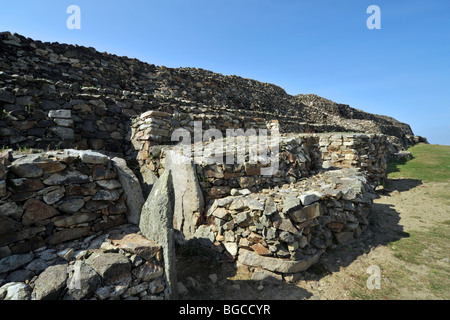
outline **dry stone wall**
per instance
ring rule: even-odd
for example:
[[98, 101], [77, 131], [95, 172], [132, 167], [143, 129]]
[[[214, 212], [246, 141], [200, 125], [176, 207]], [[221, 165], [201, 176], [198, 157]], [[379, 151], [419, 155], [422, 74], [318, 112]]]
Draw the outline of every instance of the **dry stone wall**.
[[0, 260], [0, 274], [5, 277], [0, 279], [0, 300], [165, 300], [167, 287], [164, 277], [165, 272], [162, 248], [159, 244], [133, 232], [131, 225], [124, 228], [113, 230], [108, 234], [94, 235], [81, 240], [76, 240], [54, 248], [41, 248], [25, 254], [10, 256]]
[[262, 268], [268, 271], [287, 276], [305, 270], [315, 263], [323, 252], [332, 245], [348, 242], [358, 237], [367, 228], [369, 211], [374, 197], [374, 193], [363, 173], [355, 169], [343, 169], [326, 172], [283, 188], [265, 189], [258, 193], [252, 193], [244, 188], [232, 196], [214, 200], [208, 208], [207, 214], [210, 218], [210, 224], [203, 225], [197, 229], [196, 235], [200, 238], [209, 239], [211, 248], [223, 254], [223, 260], [237, 260], [243, 264], [256, 268]]
[[[372, 133], [382, 133], [398, 137], [404, 146], [414, 143], [414, 136], [409, 126], [388, 117], [373, 115], [312, 95], [289, 96], [281, 87], [235, 76], [226, 76], [201, 69], [187, 68], [174, 69], [156, 66], [132, 59], [99, 52], [91, 48], [55, 43], [43, 43], [16, 34], [0, 33], [0, 106], [2, 113], [0, 123], [0, 145], [16, 148], [24, 147], [53, 148], [58, 145], [63, 148], [101, 149], [124, 153], [129, 146], [126, 136], [130, 125], [129, 120], [151, 109], [180, 115], [174, 117], [172, 127], [185, 126], [185, 122], [203, 118], [205, 126], [216, 126], [229, 122], [243, 128], [272, 120], [279, 121], [282, 132], [295, 132], [352, 131]], [[71, 110], [71, 118], [49, 117], [48, 110]]]
[[[0, 267], [14, 266], [10, 271], [34, 270], [36, 256], [43, 260], [44, 248], [95, 235], [128, 222], [139, 225], [143, 202], [160, 176], [172, 171], [174, 190], [166, 192], [173, 201], [174, 227], [183, 237], [196, 239], [220, 253], [223, 259], [240, 262], [278, 278], [288, 277], [316, 263], [323, 251], [336, 243], [343, 243], [358, 237], [366, 227], [374, 186], [386, 178], [386, 160], [392, 157], [408, 157], [402, 149], [427, 139], [415, 136], [409, 126], [389, 117], [374, 115], [312, 95], [291, 96], [278, 86], [235, 76], [227, 76], [200, 69], [159, 67], [136, 60], [98, 52], [94, 49], [57, 43], [44, 43], [6, 32], [0, 34], [0, 148], [31, 152], [25, 157], [4, 152], [0, 160]], [[28, 284], [19, 281], [0, 288], [0, 298], [22, 297], [39, 299], [52, 298], [75, 298], [118, 299], [175, 297], [173, 255], [171, 237], [162, 237], [163, 255], [159, 249], [148, 259], [121, 246], [120, 239], [110, 238], [99, 250], [72, 260], [63, 254], [66, 264], [52, 265]], [[186, 129], [192, 144], [195, 123], [200, 123], [203, 131], [217, 128], [225, 138], [227, 129], [268, 129], [269, 133], [281, 132], [276, 174], [262, 175], [272, 163], [246, 158], [244, 163], [235, 164], [199, 162], [177, 167], [173, 160], [166, 163], [167, 153], [174, 148], [173, 134], [176, 129]], [[85, 271], [87, 285], [82, 293], [71, 293], [65, 282], [75, 266]], [[141, 226], [149, 234], [163, 230], [164, 236], [172, 233], [165, 220], [163, 225]], [[230, 153], [237, 156], [238, 149], [249, 155], [247, 146], [240, 145]], [[213, 144], [208, 140], [190, 147], [210, 148]], [[148, 200], [145, 220], [162, 220], [152, 218]], [[216, 146], [215, 155], [224, 155], [230, 151]], [[35, 154], [33, 150], [62, 150]], [[183, 169], [189, 172], [189, 179], [183, 178]], [[216, 137], [214, 143], [226, 141]], [[91, 149], [103, 152], [80, 151]], [[156, 274], [155, 278], [142, 279]]]
[[66, 150], [24, 155], [14, 154], [5, 151], [1, 166], [3, 173], [1, 183], [4, 187], [0, 197], [0, 217], [1, 221], [0, 238], [0, 251], [2, 257], [12, 254], [22, 254], [46, 245], [54, 245], [67, 241], [88, 236], [92, 234], [127, 222], [128, 209], [124, 192], [118, 177], [116, 168], [108, 156], [90, 151]]

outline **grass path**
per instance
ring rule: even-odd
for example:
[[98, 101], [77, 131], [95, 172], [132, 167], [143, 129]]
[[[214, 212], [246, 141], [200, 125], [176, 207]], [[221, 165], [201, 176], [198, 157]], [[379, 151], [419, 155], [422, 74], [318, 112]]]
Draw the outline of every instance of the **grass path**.
[[[358, 245], [343, 246], [334, 256], [349, 256], [349, 262], [340, 266], [337, 272], [330, 272], [321, 278], [316, 293], [322, 299], [387, 299], [391, 300], [416, 299], [427, 300], [450, 299], [450, 146], [429, 145], [421, 144], [409, 149], [415, 158], [406, 162], [395, 162], [388, 165], [389, 177], [385, 193], [375, 200], [372, 212], [372, 234]], [[371, 275], [366, 272], [369, 266], [378, 266], [381, 272], [380, 289], [368, 290], [367, 283]], [[335, 257], [331, 254], [330, 261]]]

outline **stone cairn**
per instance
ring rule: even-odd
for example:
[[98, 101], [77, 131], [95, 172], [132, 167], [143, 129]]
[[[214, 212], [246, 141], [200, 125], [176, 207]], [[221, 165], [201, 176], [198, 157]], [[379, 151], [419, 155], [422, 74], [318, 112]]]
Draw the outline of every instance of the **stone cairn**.
[[[214, 250], [222, 260], [237, 262], [249, 267], [257, 276], [289, 281], [318, 261], [327, 248], [358, 238], [367, 227], [374, 188], [386, 179], [386, 161], [391, 158], [406, 159], [412, 157], [403, 149], [427, 139], [415, 136], [409, 126], [389, 117], [370, 114], [314, 95], [288, 95], [281, 87], [235, 76], [227, 76], [200, 69], [159, 67], [136, 60], [98, 52], [92, 48], [36, 41], [16, 34], [0, 33], [0, 156], [0, 299], [176, 299], [176, 279], [172, 237], [181, 243], [192, 240]], [[203, 130], [216, 129], [224, 134], [229, 129], [280, 131], [281, 135], [278, 172], [271, 176], [261, 175], [268, 165], [260, 162], [233, 164], [198, 162], [190, 161], [178, 166], [172, 135], [177, 128], [184, 128], [192, 135], [195, 123], [201, 123]], [[174, 203], [172, 212], [152, 204], [166, 201], [148, 194], [170, 195]], [[143, 217], [152, 225], [140, 225], [141, 212]], [[211, 141], [200, 142], [202, 148], [211, 146]], [[226, 154], [228, 150], [216, 148], [218, 154]], [[173, 221], [156, 217], [173, 217]], [[168, 182], [169, 171], [173, 187]]]

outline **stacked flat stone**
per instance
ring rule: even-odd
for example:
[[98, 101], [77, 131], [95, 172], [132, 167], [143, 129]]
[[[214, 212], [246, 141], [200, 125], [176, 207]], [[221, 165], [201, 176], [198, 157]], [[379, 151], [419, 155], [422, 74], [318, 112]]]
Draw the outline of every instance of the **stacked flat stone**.
[[129, 212], [122, 186], [118, 178], [117, 169], [109, 157], [100, 153], [89, 151], [65, 150], [23, 155], [17, 152], [13, 155], [10, 163], [7, 167], [8, 172], [4, 178], [8, 187], [2, 194], [0, 198], [0, 258], [8, 255], [25, 253], [48, 244], [57, 244], [70, 240], [87, 236], [93, 233], [126, 223]]
[[166, 285], [164, 278], [164, 264], [161, 246], [157, 243], [149, 240], [138, 234], [116, 230], [110, 235], [101, 234], [89, 237], [83, 240], [77, 240], [58, 248], [45, 247], [25, 254], [11, 256], [0, 260], [0, 300], [164, 300]]
[[284, 274], [289, 274], [303, 271], [313, 264], [324, 251], [334, 244], [345, 243], [358, 237], [367, 228], [369, 211], [374, 197], [373, 191], [364, 175], [356, 169], [344, 169], [326, 172], [301, 181], [288, 188], [263, 190], [259, 193], [251, 193], [247, 190], [235, 190], [235, 195], [212, 201], [208, 208], [208, 214], [212, 219], [212, 224], [198, 229], [197, 236], [210, 239], [214, 249], [224, 254], [223, 259], [236, 259], [246, 265]]

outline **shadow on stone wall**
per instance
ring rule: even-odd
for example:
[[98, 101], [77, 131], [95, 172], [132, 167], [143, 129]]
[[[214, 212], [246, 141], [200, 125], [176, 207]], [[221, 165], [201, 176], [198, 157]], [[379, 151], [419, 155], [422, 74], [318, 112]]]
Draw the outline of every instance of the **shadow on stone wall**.
[[[252, 273], [245, 267], [240, 266], [236, 269], [236, 263], [220, 260], [215, 252], [193, 242], [186, 245], [177, 247], [177, 266], [178, 280], [181, 284], [180, 299], [192, 300], [221, 299], [227, 300], [232, 299], [236, 300], [243, 299], [298, 300], [315, 298], [312, 293], [295, 285], [296, 280], [317, 281], [329, 274], [340, 271], [342, 267], [347, 267], [359, 257], [375, 248], [409, 237], [409, 233], [405, 232], [403, 227], [400, 223], [400, 214], [390, 205], [378, 203], [374, 203], [370, 213], [370, 224], [360, 237], [351, 241], [330, 248], [323, 254], [318, 263], [310, 267], [307, 271], [296, 274], [289, 278], [295, 283], [288, 283], [281, 278], [272, 278], [268, 277], [264, 280], [252, 280]], [[389, 181], [389, 188], [383, 191], [384, 195], [394, 194], [412, 189], [422, 184], [421, 180], [405, 179], [391, 180]]]

